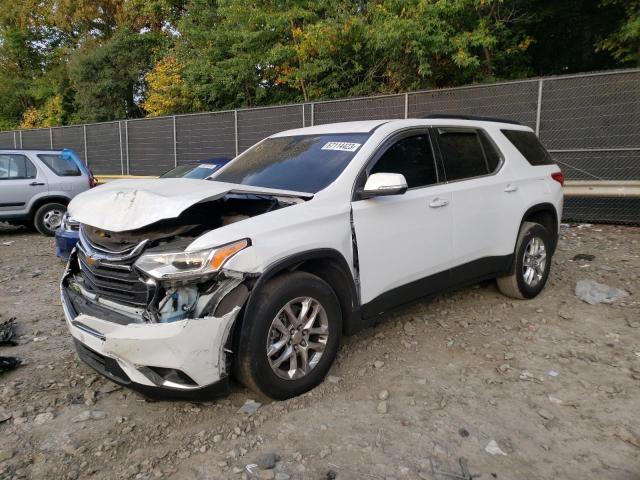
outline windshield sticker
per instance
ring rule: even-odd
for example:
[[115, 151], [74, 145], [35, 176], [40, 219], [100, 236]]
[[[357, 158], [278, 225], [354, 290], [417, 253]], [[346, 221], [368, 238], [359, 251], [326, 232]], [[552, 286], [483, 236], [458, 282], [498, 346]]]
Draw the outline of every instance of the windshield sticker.
[[361, 145], [360, 143], [340, 142], [328, 142], [320, 149], [323, 150], [344, 151], [351, 152], [355, 152]]
[[199, 167], [197, 168], [201, 168], [213, 170], [217, 169], [220, 166], [218, 165], [202, 164], [197, 166]]

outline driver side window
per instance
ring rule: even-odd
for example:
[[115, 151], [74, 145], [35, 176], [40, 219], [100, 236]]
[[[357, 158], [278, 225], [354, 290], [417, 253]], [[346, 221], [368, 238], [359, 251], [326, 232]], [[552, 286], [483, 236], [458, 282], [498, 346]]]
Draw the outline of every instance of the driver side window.
[[409, 188], [421, 187], [438, 183], [438, 178], [435, 161], [428, 133], [425, 132], [400, 139], [390, 147], [384, 153], [375, 164], [369, 174], [378, 173], [398, 173], [404, 175]]

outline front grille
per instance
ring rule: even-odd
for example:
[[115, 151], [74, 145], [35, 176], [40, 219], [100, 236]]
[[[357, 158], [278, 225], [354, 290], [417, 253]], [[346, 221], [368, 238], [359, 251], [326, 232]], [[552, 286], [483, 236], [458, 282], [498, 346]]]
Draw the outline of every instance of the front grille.
[[137, 272], [132, 268], [131, 263], [111, 263], [100, 260], [95, 260], [87, 257], [83, 250], [78, 248], [78, 260], [85, 289], [101, 298], [130, 306], [143, 308], [147, 306], [149, 291], [148, 286], [140, 280]]

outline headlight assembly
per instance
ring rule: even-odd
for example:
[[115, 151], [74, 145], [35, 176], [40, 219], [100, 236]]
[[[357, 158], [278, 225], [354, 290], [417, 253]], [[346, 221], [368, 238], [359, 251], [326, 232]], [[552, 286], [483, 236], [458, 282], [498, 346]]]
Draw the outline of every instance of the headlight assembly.
[[159, 280], [166, 279], [180, 279], [199, 276], [216, 272], [223, 266], [226, 261], [251, 244], [247, 238], [232, 243], [210, 249], [194, 251], [159, 253], [150, 253], [142, 255], [135, 263], [135, 267], [152, 277]]

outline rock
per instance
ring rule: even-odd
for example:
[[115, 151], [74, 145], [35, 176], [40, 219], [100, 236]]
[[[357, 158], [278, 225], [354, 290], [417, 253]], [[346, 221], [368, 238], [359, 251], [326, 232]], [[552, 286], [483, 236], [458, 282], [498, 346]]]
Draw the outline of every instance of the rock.
[[322, 448], [319, 454], [319, 456], [322, 460], [323, 459], [325, 458], [331, 454], [331, 449], [328, 447], [326, 446]]
[[573, 319], [573, 315], [569, 312], [565, 310], [561, 310], [558, 312], [558, 316], [563, 319], [566, 320], [571, 320]]
[[94, 390], [88, 389], [86, 390], [85, 390], [83, 395], [84, 401], [84, 402], [87, 406], [91, 406], [95, 404], [96, 397], [96, 393]]
[[275, 453], [266, 453], [258, 456], [255, 462], [261, 470], [273, 469], [276, 465], [276, 462], [281, 458]]
[[0, 423], [2, 423], [12, 418], [12, 413], [7, 411], [3, 409], [0, 409]]
[[515, 355], [512, 353], [509, 352], [504, 354], [504, 360], [510, 360], [514, 359]]
[[486, 452], [492, 455], [501, 455], [506, 456], [507, 454], [500, 448], [495, 440], [492, 440], [486, 445], [485, 450]]
[[389, 398], [389, 394], [388, 390], [383, 390], [378, 394], [378, 398], [381, 400], [386, 400]]
[[626, 322], [629, 327], [632, 328], [640, 328], [640, 321], [635, 321], [629, 318], [626, 318]]
[[252, 399], [249, 399], [245, 401], [245, 402], [242, 406], [238, 411], [238, 413], [241, 413], [247, 415], [252, 415], [263, 405], [259, 402], [257, 402]]
[[286, 473], [282, 472], [278, 472], [275, 476], [275, 480], [289, 480], [290, 478], [290, 476]]
[[469, 433], [465, 428], [460, 428], [458, 432], [460, 436], [464, 438], [469, 437], [470, 434]]
[[264, 480], [271, 480], [275, 479], [275, 472], [272, 470], [260, 470], [257, 475], [259, 479]]
[[337, 376], [336, 376], [331, 375], [327, 376], [327, 381], [328, 379], [329, 383], [335, 384], [339, 383], [343, 380], [342, 378]]
[[544, 409], [539, 409], [537, 412], [541, 417], [547, 420], [553, 419], [554, 417], [551, 413]]
[[375, 364], [373, 364], [376, 369], [382, 368], [385, 364], [385, 362], [383, 361], [378, 360], [373, 363]]
[[580, 253], [582, 254], [576, 254], [573, 258], [574, 261], [581, 261], [579, 260], [588, 261], [592, 261], [595, 259], [595, 255], [589, 254], [584, 254]]
[[404, 333], [409, 336], [415, 336], [416, 332], [414, 324], [411, 322], [406, 322], [403, 327]]
[[381, 414], [386, 414], [388, 411], [388, 403], [386, 400], [382, 400], [384, 401], [379, 402], [377, 406], [377, 412]]
[[220, 442], [222, 439], [222, 435], [218, 434], [215, 434], [213, 438], [213, 442], [216, 443]]
[[89, 420], [97, 420], [104, 419], [107, 415], [104, 411], [91, 410], [87, 410], [76, 416], [72, 418], [72, 422], [83, 422]]
[[53, 419], [54, 418], [54, 414], [50, 412], [46, 412], [37, 415], [34, 420], [34, 423], [38, 425], [42, 425], [47, 422]]
[[579, 280], [576, 285], [575, 292], [576, 296], [585, 302], [592, 305], [603, 303], [610, 304], [628, 296], [630, 294], [624, 290], [623, 290], [590, 280]]

